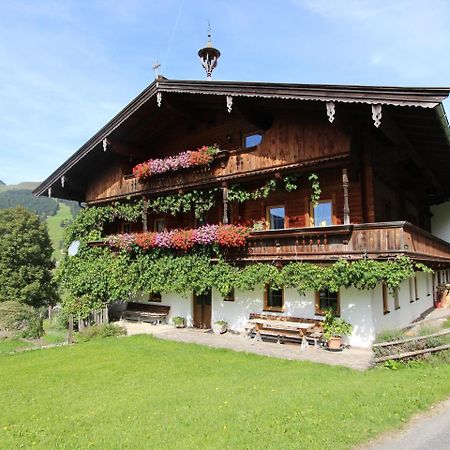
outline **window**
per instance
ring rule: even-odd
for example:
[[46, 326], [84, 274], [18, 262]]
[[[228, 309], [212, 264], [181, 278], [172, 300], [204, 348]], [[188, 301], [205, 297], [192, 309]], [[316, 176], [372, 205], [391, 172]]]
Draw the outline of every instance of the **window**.
[[394, 306], [395, 310], [401, 309], [400, 308], [399, 299], [399, 295], [398, 288], [396, 288], [394, 292]]
[[413, 280], [414, 286], [414, 298], [416, 301], [419, 300], [418, 288], [417, 283], [417, 278], [415, 275]]
[[339, 292], [332, 292], [327, 289], [323, 289], [323, 290], [316, 292], [316, 300], [315, 311], [316, 315], [324, 315], [326, 310], [331, 308], [335, 316], [340, 316]]
[[164, 218], [159, 218], [154, 220], [154, 231], [156, 232], [160, 232], [164, 231], [166, 227]]
[[311, 225], [313, 226], [320, 227], [329, 226], [333, 225], [333, 214], [332, 201], [328, 200], [319, 201], [317, 205], [312, 208], [312, 215], [311, 213], [312, 218]]
[[263, 137], [262, 133], [252, 133], [244, 135], [244, 140], [243, 144], [244, 148], [249, 148], [254, 147], [258, 145], [262, 142]]
[[383, 314], [385, 315], [389, 313], [390, 313], [388, 303], [388, 291], [387, 286], [384, 282], [382, 285], [382, 294], [383, 310]]
[[131, 223], [125, 222], [120, 224], [120, 233], [122, 233], [127, 234], [132, 232], [132, 227]]
[[283, 312], [284, 302], [284, 294], [283, 289], [277, 289], [271, 288], [268, 284], [265, 288], [264, 303], [264, 310], [269, 311]]
[[157, 292], [153, 292], [149, 294], [149, 302], [161, 302], [162, 300], [161, 294]]
[[267, 216], [267, 221], [270, 229], [285, 229], [285, 206], [272, 206], [267, 208], [266, 212]]
[[235, 291], [233, 287], [223, 298], [224, 301], [230, 302], [234, 302], [235, 300]]
[[416, 299], [417, 296], [416, 293], [417, 286], [415, 282], [415, 279], [411, 278], [409, 280], [409, 289], [410, 299], [410, 303], [413, 303]]

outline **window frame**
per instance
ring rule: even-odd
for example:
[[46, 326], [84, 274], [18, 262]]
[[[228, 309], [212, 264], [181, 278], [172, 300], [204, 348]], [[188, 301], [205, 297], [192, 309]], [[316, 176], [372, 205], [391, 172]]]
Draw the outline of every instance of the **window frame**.
[[123, 234], [129, 234], [133, 232], [133, 228], [132, 225], [134, 225], [130, 222], [125, 221], [120, 223], [120, 233]]
[[399, 310], [400, 308], [399, 294], [399, 290], [397, 287], [394, 292], [393, 299], [394, 297], [394, 310]]
[[[267, 230], [278, 230], [285, 229], [287, 228], [287, 224], [286, 205], [284, 204], [277, 204], [275, 205], [270, 205], [266, 206], [265, 211], [266, 209], [266, 218]], [[274, 208], [283, 208], [284, 210], [284, 217], [283, 228], [271, 228], [270, 217], [270, 210]]]
[[386, 283], [382, 283], [382, 299], [383, 311], [383, 315], [389, 314], [390, 313], [389, 304], [389, 297], [388, 288]]
[[163, 227], [162, 231], [167, 230], [166, 229], [166, 219], [162, 217], [154, 219], [153, 224], [153, 231], [156, 232], [162, 232], [160, 231], [158, 231], [157, 223], [163, 223]]
[[235, 302], [235, 289], [234, 287], [224, 296], [223, 297], [223, 301], [228, 302]]
[[280, 288], [275, 290], [281, 290], [281, 297], [282, 303], [281, 307], [271, 306], [268, 305], [269, 295], [269, 291], [272, 289], [268, 283], [264, 287], [264, 298], [263, 311], [278, 312], [284, 312], [285, 308], [285, 295], [284, 288]]
[[[263, 130], [254, 130], [256, 131], [247, 132], [242, 134], [242, 149], [247, 150], [251, 149], [255, 149], [257, 147], [263, 142], [264, 138], [264, 134]], [[251, 146], [246, 146], [246, 138], [254, 135], [260, 135], [261, 137], [261, 141], [259, 144]]]
[[157, 292], [150, 292], [148, 297], [148, 301], [151, 302], [161, 303], [162, 301], [162, 297], [161, 293]]
[[[320, 309], [320, 291], [315, 291], [315, 315], [320, 316], [324, 316], [325, 314], [325, 310]], [[337, 298], [336, 310], [335, 314], [336, 318], [341, 316], [340, 299], [340, 291], [339, 291], [335, 293]], [[328, 289], [324, 289], [322, 290], [326, 290]]]
[[[328, 198], [330, 199], [325, 199], [317, 201], [317, 205], [323, 203], [330, 203], [331, 205], [331, 224], [326, 226], [330, 226], [335, 225], [334, 208], [334, 203], [332, 198]], [[312, 202], [310, 204], [310, 217], [309, 215], [310, 221], [310, 227], [320, 228], [319, 227], [321, 226], [316, 226], [315, 223], [315, 219], [314, 210], [315, 208]]]

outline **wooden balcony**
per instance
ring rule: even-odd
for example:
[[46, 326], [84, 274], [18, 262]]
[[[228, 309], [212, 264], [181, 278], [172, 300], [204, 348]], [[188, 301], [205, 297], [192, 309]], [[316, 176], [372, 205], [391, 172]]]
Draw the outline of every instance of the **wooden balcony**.
[[305, 261], [322, 262], [336, 260], [340, 258], [353, 259], [358, 259], [366, 257], [376, 259], [386, 259], [402, 255], [406, 255], [417, 261], [450, 264], [450, 244], [419, 228], [407, 222], [384, 222], [374, 223], [332, 226], [316, 228], [298, 228], [260, 231], [252, 232], [245, 249], [227, 252], [227, 258], [239, 261]]

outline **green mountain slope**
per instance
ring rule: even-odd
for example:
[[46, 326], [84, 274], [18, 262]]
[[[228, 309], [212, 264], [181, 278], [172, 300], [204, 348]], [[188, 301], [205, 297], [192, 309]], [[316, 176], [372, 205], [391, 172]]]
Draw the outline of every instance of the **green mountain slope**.
[[0, 183], [0, 209], [18, 206], [22, 206], [33, 211], [47, 221], [50, 236], [54, 250], [53, 256], [56, 260], [60, 259], [62, 255], [61, 251], [64, 231], [64, 227], [78, 212], [80, 208], [77, 202], [53, 199], [45, 197], [35, 197], [31, 192], [41, 183], [37, 182], [24, 182], [14, 185], [5, 185]]
[[20, 182], [22, 183], [8, 185], [0, 183], [0, 192], [2, 192], [12, 190], [27, 190], [32, 191], [41, 183], [39, 182]]

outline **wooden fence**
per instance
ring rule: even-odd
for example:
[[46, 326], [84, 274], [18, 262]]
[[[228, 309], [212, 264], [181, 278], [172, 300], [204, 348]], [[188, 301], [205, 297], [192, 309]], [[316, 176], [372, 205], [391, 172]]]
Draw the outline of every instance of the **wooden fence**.
[[374, 352], [377, 349], [386, 349], [388, 354], [374, 358], [373, 363], [380, 363], [390, 360], [405, 359], [429, 353], [432, 353], [445, 350], [450, 349], [450, 344], [438, 345], [434, 347], [429, 347], [407, 351], [397, 351], [409, 343], [416, 343], [430, 339], [438, 338], [443, 336], [450, 335], [450, 329], [446, 329], [429, 335], [413, 337], [399, 340], [379, 343], [373, 345]]

